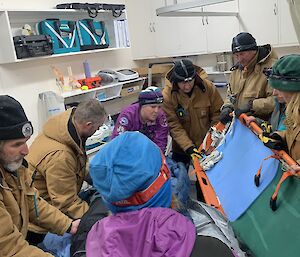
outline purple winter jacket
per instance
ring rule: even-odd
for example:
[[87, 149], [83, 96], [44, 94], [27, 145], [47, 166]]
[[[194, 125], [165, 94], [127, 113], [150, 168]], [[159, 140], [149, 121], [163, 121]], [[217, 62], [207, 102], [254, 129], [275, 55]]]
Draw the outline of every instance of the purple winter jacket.
[[139, 103], [136, 103], [124, 108], [118, 117], [113, 131], [111, 137], [111, 139], [126, 131], [139, 131], [144, 134], [156, 144], [160, 147], [160, 148], [164, 153], [167, 143], [167, 139], [169, 130], [167, 123], [166, 114], [161, 110], [155, 122], [150, 122], [143, 124], [140, 118], [140, 107]]
[[94, 224], [87, 237], [86, 245], [87, 257], [164, 257], [189, 257], [193, 249], [196, 236], [196, 230], [194, 224], [188, 219], [176, 211], [169, 208], [155, 207], [157, 208], [146, 208], [136, 211], [120, 213], [105, 218]]

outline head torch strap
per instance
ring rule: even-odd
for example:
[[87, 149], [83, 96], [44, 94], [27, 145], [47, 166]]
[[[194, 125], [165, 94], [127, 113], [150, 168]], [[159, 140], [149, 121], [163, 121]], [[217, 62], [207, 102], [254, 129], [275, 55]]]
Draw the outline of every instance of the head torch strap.
[[141, 99], [140, 101], [142, 105], [151, 104], [159, 104], [163, 103], [163, 97], [156, 97], [158, 98], [150, 99]]

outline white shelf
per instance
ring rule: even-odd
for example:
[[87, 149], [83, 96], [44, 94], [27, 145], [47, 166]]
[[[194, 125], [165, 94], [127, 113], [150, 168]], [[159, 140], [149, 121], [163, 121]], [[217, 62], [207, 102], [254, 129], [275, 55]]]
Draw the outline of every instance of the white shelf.
[[107, 29], [110, 41], [110, 46], [109, 48], [75, 52], [60, 54], [55, 54], [46, 56], [18, 59], [17, 58], [14, 45], [13, 38], [15, 36], [21, 35], [21, 29], [24, 24], [28, 24], [35, 29], [37, 23], [43, 20], [54, 18], [68, 20], [77, 20], [89, 18], [88, 12], [83, 10], [61, 9], [10, 9], [6, 10], [0, 10], [0, 39], [1, 45], [0, 60], [0, 64], [11, 63], [18, 63], [53, 58], [77, 55], [96, 53], [119, 50], [129, 48], [127, 47], [123, 47], [117, 48], [114, 29], [114, 20], [119, 19], [126, 19], [126, 12], [124, 9], [120, 17], [113, 17], [111, 10], [99, 10], [97, 17], [93, 20], [100, 20], [105, 22], [106, 29]]
[[108, 48], [91, 50], [76, 52], [66, 53], [60, 54], [56, 54], [44, 56], [35, 57], [31, 58], [18, 59], [14, 62], [22, 62], [38, 60], [53, 58], [69, 56], [80, 55], [85, 54], [89, 54], [101, 52], [113, 51], [125, 49], [127, 49], [130, 47], [124, 47], [120, 48]]
[[[7, 10], [1, 9], [0, 11], [15, 12], [17, 13], [28, 12], [26, 13], [31, 12], [48, 13], [86, 13], [88, 12], [84, 10], [66, 9], [5, 9]], [[98, 10], [98, 14], [103, 13], [111, 12], [110, 10]]]
[[137, 82], [146, 80], [145, 79], [145, 77], [139, 77], [139, 78], [131, 80], [120, 82], [113, 83], [108, 85], [102, 86], [95, 88], [87, 90], [77, 90], [68, 92], [64, 92], [60, 95], [64, 98], [67, 98], [84, 94], [93, 93], [97, 94], [95, 93], [102, 91], [111, 89], [115, 87], [119, 87], [120, 90], [117, 90], [117, 93], [112, 96], [99, 100], [102, 101], [107, 101], [116, 98], [120, 96], [120, 91], [123, 85]]

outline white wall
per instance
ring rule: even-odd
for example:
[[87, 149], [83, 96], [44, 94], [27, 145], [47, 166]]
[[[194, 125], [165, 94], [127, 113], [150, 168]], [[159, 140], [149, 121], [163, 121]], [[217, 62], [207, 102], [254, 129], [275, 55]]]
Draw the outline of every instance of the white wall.
[[[121, 49], [116, 51], [110, 51], [93, 54], [87, 54], [74, 56], [53, 58], [42, 60], [32, 60], [26, 62], [0, 65], [0, 94], [8, 94], [14, 97], [21, 102], [26, 112], [28, 117], [32, 122], [35, 129], [34, 137], [37, 135], [38, 129], [38, 93], [46, 91], [59, 91], [55, 83], [55, 79], [50, 68], [50, 65], [55, 65], [67, 75], [67, 66], [71, 66], [74, 74], [77, 78], [84, 77], [82, 62], [87, 59], [90, 64], [91, 70], [94, 74], [101, 69], [106, 68], [120, 68], [137, 67], [136, 63], [132, 61], [131, 53], [131, 49]], [[22, 1], [18, 0], [13, 0], [9, 1], [0, 1], [0, 9], [51, 9], [57, 4], [67, 2], [67, 1], [43, 0], [45, 1], [33, 0]], [[108, 3], [124, 3], [124, 1], [112, 0], [114, 1], [104, 1]], [[103, 3], [103, 1], [91, 1], [94, 2], [99, 2]]]
[[[131, 68], [141, 66], [146, 66], [148, 62], [160, 61], [154, 59], [146, 61], [133, 62], [130, 49], [122, 49], [122, 50], [102, 52], [101, 53], [52, 58], [43, 60], [35, 60], [19, 63], [0, 65], [0, 94], [8, 94], [14, 97], [21, 102], [29, 118], [32, 122], [35, 129], [35, 137], [37, 134], [39, 125], [38, 116], [38, 94], [47, 90], [58, 91], [54, 76], [51, 71], [50, 65], [55, 65], [67, 75], [67, 66], [71, 66], [74, 74], [77, 78], [83, 77], [84, 75], [82, 64], [83, 60], [88, 60], [93, 74], [104, 68]], [[3, 1], [0, 1], [0, 9], [48, 9], [52, 8], [57, 4], [69, 1], [42, 0], [17, 0]], [[197, 64], [201, 66], [214, 66], [216, 61], [216, 55], [209, 55], [194, 56], [190, 58]], [[299, 53], [299, 48], [289, 48], [279, 49], [279, 55], [296, 52]], [[124, 0], [110, 0], [105, 2], [118, 3], [124, 3]], [[89, 2], [103, 2], [104, 1], [91, 1]]]

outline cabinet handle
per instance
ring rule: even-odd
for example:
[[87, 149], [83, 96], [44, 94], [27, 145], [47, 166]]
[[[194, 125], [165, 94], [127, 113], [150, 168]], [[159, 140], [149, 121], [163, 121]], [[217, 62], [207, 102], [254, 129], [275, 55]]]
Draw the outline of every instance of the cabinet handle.
[[208, 21], [208, 16], [206, 16], [206, 24], [208, 25], [209, 24]]
[[203, 27], [205, 25], [204, 21], [204, 17], [202, 17], [202, 21]]
[[153, 32], [156, 32], [155, 27], [155, 22], [152, 23], [152, 28]]
[[273, 12], [274, 10], [274, 15], [277, 15], [278, 11], [277, 10], [277, 5], [278, 4], [274, 3], [274, 7]]

